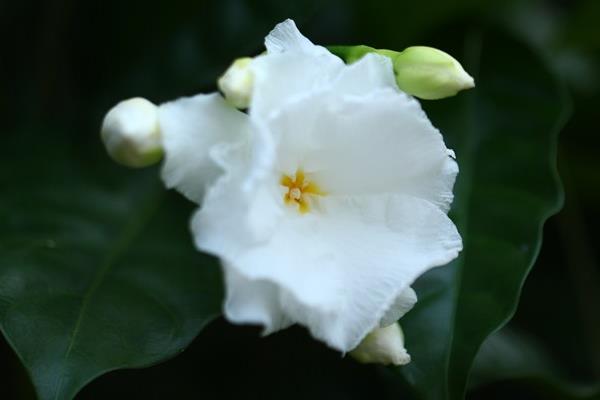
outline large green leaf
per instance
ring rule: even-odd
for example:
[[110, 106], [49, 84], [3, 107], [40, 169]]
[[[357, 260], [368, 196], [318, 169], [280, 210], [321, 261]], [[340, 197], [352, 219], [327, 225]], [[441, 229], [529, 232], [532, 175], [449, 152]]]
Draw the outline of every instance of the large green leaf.
[[[5, 189], [0, 200], [0, 328], [24, 364], [41, 399], [70, 399], [89, 381], [111, 369], [147, 366], [173, 356], [184, 349], [220, 308], [221, 286], [218, 269], [211, 259], [194, 251], [187, 227], [192, 206], [174, 194], [166, 193], [157, 178], [157, 171], [130, 172], [115, 166], [105, 157], [88, 158], [69, 151], [69, 141], [60, 141], [61, 136], [46, 133], [7, 143], [16, 156], [4, 158], [0, 178]], [[51, 139], [38, 146], [33, 145], [45, 136]]]
[[600, 383], [594, 384], [575, 382], [565, 379], [566, 375], [563, 368], [551, 357], [549, 352], [538, 342], [524, 332], [509, 327], [504, 328], [488, 337], [481, 347], [474, 361], [473, 368], [469, 381], [469, 388], [475, 388], [496, 382], [509, 380], [527, 387], [541, 394], [544, 398], [560, 400], [573, 400], [596, 399], [600, 398]]
[[425, 104], [429, 116], [442, 132], [449, 147], [455, 150], [461, 171], [455, 189], [456, 197], [451, 214], [464, 238], [464, 249], [459, 258], [447, 266], [433, 270], [417, 281], [416, 288], [419, 298], [417, 305], [402, 321], [413, 362], [400, 370], [416, 391], [417, 397], [425, 399], [463, 399], [469, 370], [480, 346], [487, 336], [507, 322], [513, 315], [523, 283], [539, 251], [544, 221], [558, 210], [562, 202], [562, 193], [556, 171], [557, 134], [566, 119], [568, 108], [561, 90], [544, 64], [529, 48], [514, 40], [495, 33], [478, 31], [466, 34], [463, 43], [465, 53], [453, 52], [476, 78], [477, 88], [454, 98]]

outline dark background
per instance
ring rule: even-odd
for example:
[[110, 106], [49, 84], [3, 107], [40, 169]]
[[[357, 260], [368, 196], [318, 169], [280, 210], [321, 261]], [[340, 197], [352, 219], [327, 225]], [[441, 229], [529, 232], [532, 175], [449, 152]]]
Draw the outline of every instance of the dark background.
[[[319, 44], [362, 44], [399, 50], [411, 45], [437, 45], [458, 27], [490, 25], [523, 39], [542, 54], [569, 90], [574, 114], [560, 136], [559, 167], [566, 191], [565, 208], [546, 225], [543, 250], [524, 288], [520, 306], [511, 325], [527, 334], [547, 349], [567, 380], [575, 382], [600, 382], [600, 285], [597, 244], [600, 197], [599, 117], [600, 103], [600, 1], [594, 0], [570, 1], [468, 1], [378, 1], [176, 0], [154, 3], [146, 1], [0, 1], [0, 134], [15, 135], [31, 130], [68, 133], [75, 148], [102, 148], [97, 132], [104, 113], [119, 100], [135, 96], [146, 97], [157, 103], [184, 95], [216, 90], [215, 80], [234, 58], [262, 52], [262, 39], [275, 24], [290, 16], [310, 39]], [[176, 358], [149, 369], [111, 372], [86, 387], [77, 398], [227, 398], [233, 395], [259, 399], [268, 398], [396, 398], [406, 388], [389, 370], [363, 366], [345, 359], [312, 339], [298, 327], [261, 340], [257, 329], [234, 327], [219, 319], [204, 330], [188, 350]], [[34, 396], [27, 377], [7, 343], [0, 341], [0, 399], [28, 399]], [[556, 398], [560, 395], [524, 380], [493, 383], [470, 392], [471, 399], [517, 399]], [[17, 151], [1, 146], [0, 154]], [[0, 192], [11, 189], [0, 185]]]

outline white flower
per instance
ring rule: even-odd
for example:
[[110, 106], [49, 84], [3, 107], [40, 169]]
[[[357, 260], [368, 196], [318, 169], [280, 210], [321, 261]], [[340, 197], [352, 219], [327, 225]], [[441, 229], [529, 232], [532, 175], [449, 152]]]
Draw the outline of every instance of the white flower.
[[351, 351], [374, 329], [394, 323], [416, 303], [416, 296], [410, 285], [428, 269], [450, 262], [463, 246], [453, 222], [446, 215], [453, 198], [452, 190], [458, 167], [439, 132], [430, 123], [417, 101], [397, 89], [390, 59], [371, 53], [349, 67], [322, 47], [316, 46], [299, 33], [291, 19], [277, 26], [266, 38], [267, 53], [252, 60], [250, 66], [253, 82], [248, 115], [233, 108], [217, 94], [200, 95], [161, 105], [158, 115], [166, 158], [162, 173], [167, 186], [174, 187], [202, 206], [191, 221], [197, 247], [221, 258], [226, 284], [225, 316], [232, 322], [262, 324], [267, 334], [297, 323], [306, 326], [314, 337], [343, 352]]

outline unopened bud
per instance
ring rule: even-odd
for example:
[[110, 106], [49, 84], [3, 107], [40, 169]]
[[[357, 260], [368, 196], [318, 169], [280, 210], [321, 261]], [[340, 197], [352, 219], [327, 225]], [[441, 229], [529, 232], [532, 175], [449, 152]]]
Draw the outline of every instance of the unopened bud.
[[383, 49], [377, 49], [362, 45], [355, 46], [331, 46], [328, 50], [342, 58], [349, 64], [358, 60], [368, 53], [374, 53], [388, 57], [392, 60], [397, 84], [402, 91], [417, 97], [430, 100], [439, 99], [456, 95], [459, 91], [475, 87], [474, 79], [466, 72], [458, 61], [445, 52], [431, 47], [419, 46], [410, 47], [401, 52]]
[[247, 108], [250, 104], [252, 94], [254, 78], [250, 66], [252, 58], [247, 57], [236, 59], [223, 75], [218, 80], [218, 86], [227, 101], [236, 108], [242, 109]]
[[106, 114], [101, 129], [101, 136], [109, 155], [118, 163], [131, 167], [143, 167], [151, 165], [159, 161], [163, 154], [158, 117], [158, 107], [144, 98], [133, 98], [119, 103]]
[[395, 365], [404, 365], [409, 363], [411, 359], [404, 346], [404, 335], [398, 323], [394, 323], [383, 328], [377, 328], [367, 335], [359, 345], [355, 349], [350, 352], [351, 356], [361, 363], [376, 363], [386, 365], [392, 364]]
[[408, 93], [423, 99], [438, 99], [456, 95], [459, 91], [475, 87], [474, 79], [466, 72], [458, 61], [445, 52], [431, 47], [415, 46], [406, 49], [398, 54], [393, 60], [397, 83], [400, 89]]

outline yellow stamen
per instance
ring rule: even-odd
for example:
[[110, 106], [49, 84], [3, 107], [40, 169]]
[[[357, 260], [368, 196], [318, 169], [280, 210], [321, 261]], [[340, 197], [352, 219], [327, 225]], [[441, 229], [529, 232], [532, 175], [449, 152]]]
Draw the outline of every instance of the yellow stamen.
[[308, 180], [306, 175], [302, 169], [298, 169], [293, 178], [284, 174], [280, 180], [280, 184], [288, 189], [284, 196], [284, 203], [290, 205], [297, 205], [298, 211], [302, 214], [309, 212], [311, 207], [311, 201], [310, 196], [320, 196], [325, 195], [325, 192], [321, 190], [317, 184]]
[[286, 186], [288, 187], [292, 185], [294, 181], [288, 176], [287, 175], [283, 175], [280, 181], [280, 182], [282, 186]]
[[314, 182], [310, 182], [306, 184], [305, 184], [302, 190], [304, 192], [302, 193], [317, 195], [325, 195], [325, 191], [324, 193]]

